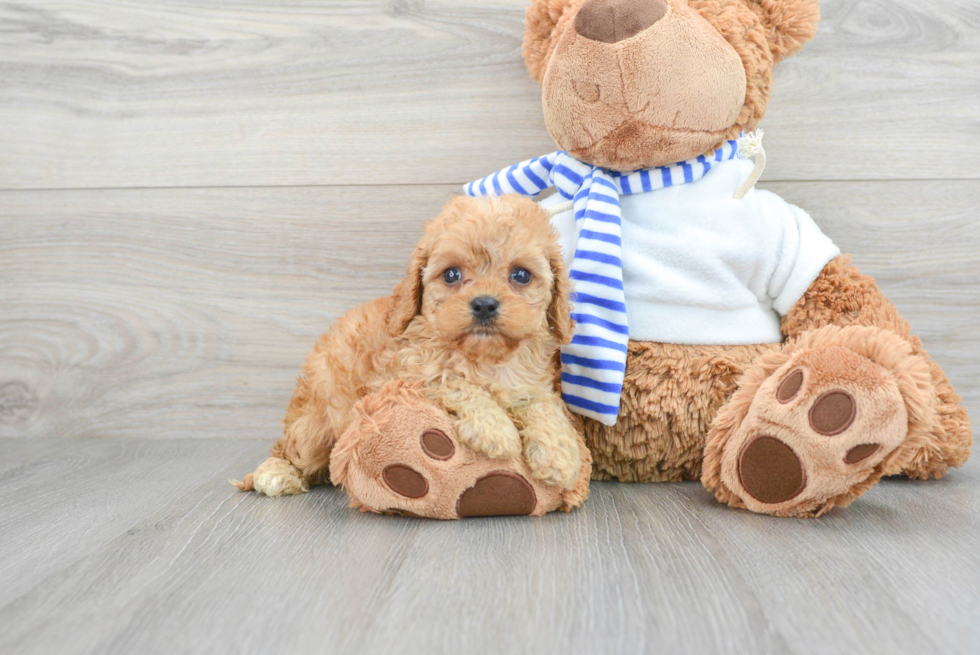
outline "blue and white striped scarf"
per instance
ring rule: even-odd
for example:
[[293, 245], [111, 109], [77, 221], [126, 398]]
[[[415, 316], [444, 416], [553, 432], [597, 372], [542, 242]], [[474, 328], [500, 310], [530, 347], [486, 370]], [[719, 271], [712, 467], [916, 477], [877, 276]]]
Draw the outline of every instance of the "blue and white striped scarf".
[[502, 195], [512, 193], [535, 195], [553, 186], [562, 197], [573, 202], [577, 239], [569, 275], [575, 282], [572, 316], [575, 326], [571, 344], [561, 347], [563, 401], [574, 411], [608, 425], [616, 424], [625, 372], [629, 334], [624, 292], [620, 196], [652, 191], [695, 181], [705, 175], [715, 163], [735, 158], [738, 152], [737, 141], [726, 141], [711, 157], [702, 156], [672, 165], [626, 173], [611, 171], [587, 164], [562, 151], [525, 161], [466, 185], [465, 194], [472, 196]]

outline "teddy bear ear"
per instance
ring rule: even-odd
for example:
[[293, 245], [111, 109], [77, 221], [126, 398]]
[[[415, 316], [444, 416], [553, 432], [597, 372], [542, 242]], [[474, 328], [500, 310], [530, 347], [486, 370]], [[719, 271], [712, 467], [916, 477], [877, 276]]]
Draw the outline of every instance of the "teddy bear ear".
[[761, 19], [766, 28], [768, 41], [773, 58], [777, 62], [799, 51], [803, 45], [815, 36], [820, 16], [819, 0], [743, 0]]
[[540, 82], [543, 78], [551, 55], [562, 31], [577, 7], [581, 4], [581, 0], [532, 0], [526, 12], [525, 31], [522, 51], [526, 65], [533, 79]]

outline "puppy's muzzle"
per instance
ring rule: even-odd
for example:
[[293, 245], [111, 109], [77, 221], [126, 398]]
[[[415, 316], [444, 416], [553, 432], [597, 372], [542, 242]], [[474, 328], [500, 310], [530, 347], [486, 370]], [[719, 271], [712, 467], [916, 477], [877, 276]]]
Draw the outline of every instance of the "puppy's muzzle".
[[499, 299], [489, 296], [478, 296], [471, 301], [470, 305], [472, 314], [475, 320], [481, 324], [488, 324], [493, 322], [497, 319], [500, 305]]

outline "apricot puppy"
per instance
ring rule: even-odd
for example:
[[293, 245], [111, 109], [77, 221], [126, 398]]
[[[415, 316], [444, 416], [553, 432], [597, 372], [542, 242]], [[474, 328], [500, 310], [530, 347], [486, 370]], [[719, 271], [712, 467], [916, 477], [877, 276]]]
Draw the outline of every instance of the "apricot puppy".
[[425, 235], [411, 256], [408, 274], [389, 295], [352, 310], [321, 336], [306, 362], [284, 420], [284, 435], [273, 447], [271, 457], [236, 487], [275, 496], [307, 491], [311, 484], [328, 481], [331, 449], [351, 421], [351, 412], [357, 401], [395, 378], [419, 385], [425, 395], [455, 416], [455, 430], [461, 442], [495, 460], [523, 455], [533, 478], [572, 490], [584, 466], [578, 435], [555, 388], [554, 358], [560, 345], [570, 340], [569, 286], [556, 234], [550, 226], [548, 215], [532, 201], [516, 195], [493, 199], [457, 197], [425, 229]]

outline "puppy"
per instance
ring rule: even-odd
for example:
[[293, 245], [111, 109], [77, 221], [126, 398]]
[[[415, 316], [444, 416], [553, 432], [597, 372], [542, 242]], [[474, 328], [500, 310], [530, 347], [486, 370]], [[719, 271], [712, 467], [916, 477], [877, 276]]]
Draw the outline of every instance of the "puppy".
[[284, 420], [284, 435], [275, 445], [268, 460], [236, 487], [276, 496], [308, 491], [309, 485], [327, 481], [331, 449], [349, 423], [352, 408], [360, 398], [396, 378], [420, 384], [424, 394], [455, 415], [457, 435], [463, 443], [493, 459], [523, 455], [534, 478], [571, 490], [582, 466], [575, 429], [555, 388], [554, 358], [560, 345], [571, 339], [569, 284], [557, 239], [546, 214], [534, 201], [514, 195], [493, 199], [456, 197], [425, 228], [425, 235], [410, 257], [408, 275], [389, 295], [352, 310], [321, 336], [306, 362]]

